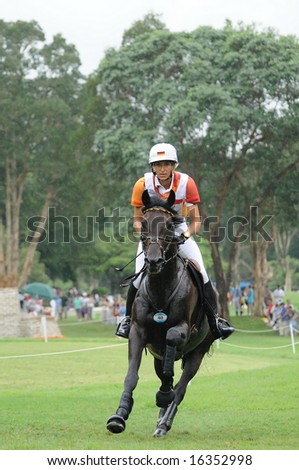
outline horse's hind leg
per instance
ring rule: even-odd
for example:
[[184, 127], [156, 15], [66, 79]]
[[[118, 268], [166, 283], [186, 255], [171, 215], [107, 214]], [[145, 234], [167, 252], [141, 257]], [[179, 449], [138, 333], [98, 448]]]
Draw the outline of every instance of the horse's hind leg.
[[184, 366], [182, 374], [180, 379], [175, 387], [175, 400], [178, 406], [184, 398], [188, 384], [198, 371], [202, 361], [205, 355], [208, 351], [212, 342], [206, 341], [189, 353], [184, 359]]

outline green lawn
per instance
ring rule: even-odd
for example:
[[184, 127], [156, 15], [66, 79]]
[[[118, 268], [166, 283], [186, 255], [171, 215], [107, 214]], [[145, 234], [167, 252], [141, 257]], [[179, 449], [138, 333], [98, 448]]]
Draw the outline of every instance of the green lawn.
[[[164, 439], [152, 438], [158, 411], [155, 405], [155, 395], [160, 383], [154, 374], [152, 357], [144, 355], [140, 373], [140, 381], [134, 394], [135, 404], [124, 434], [114, 435], [107, 432], [105, 426], [106, 420], [117, 408], [127, 367], [127, 354], [126, 341], [118, 339], [113, 335], [114, 327], [94, 323], [60, 327], [66, 339], [51, 340], [47, 343], [40, 340], [0, 340], [0, 400], [1, 404], [0, 435], [0, 449], [7, 449], [158, 449], [298, 449], [299, 397], [298, 377], [299, 371], [299, 343], [295, 355], [290, 345], [290, 338], [280, 337], [269, 330], [260, 319], [246, 317], [232, 319], [237, 329], [265, 330], [258, 334], [237, 332], [226, 341], [215, 346], [211, 355], [205, 359], [200, 372], [189, 385], [185, 399], [180, 407], [172, 429]], [[180, 375], [180, 363], [176, 363], [176, 376]], [[32, 357], [2, 358], [19, 355], [30, 355]], [[66, 351], [72, 351], [67, 354], [50, 354]]]

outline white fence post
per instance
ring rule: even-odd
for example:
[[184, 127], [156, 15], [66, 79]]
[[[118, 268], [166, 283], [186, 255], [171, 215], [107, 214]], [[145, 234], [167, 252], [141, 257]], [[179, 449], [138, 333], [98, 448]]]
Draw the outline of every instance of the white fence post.
[[290, 327], [290, 332], [292, 344], [292, 350], [294, 354], [296, 353], [295, 344], [294, 336], [293, 327], [292, 323], [290, 323], [289, 329]]
[[41, 316], [41, 325], [44, 338], [45, 343], [49, 342], [48, 341], [47, 328], [47, 319], [45, 315]]

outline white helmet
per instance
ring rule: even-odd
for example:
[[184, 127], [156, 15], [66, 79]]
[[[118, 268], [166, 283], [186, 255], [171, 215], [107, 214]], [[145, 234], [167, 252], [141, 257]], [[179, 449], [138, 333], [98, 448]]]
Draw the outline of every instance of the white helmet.
[[154, 145], [151, 149], [149, 155], [149, 164], [155, 163], [161, 161], [171, 161], [177, 164], [178, 164], [177, 152], [176, 151], [175, 147], [170, 144], [166, 143], [161, 143]]

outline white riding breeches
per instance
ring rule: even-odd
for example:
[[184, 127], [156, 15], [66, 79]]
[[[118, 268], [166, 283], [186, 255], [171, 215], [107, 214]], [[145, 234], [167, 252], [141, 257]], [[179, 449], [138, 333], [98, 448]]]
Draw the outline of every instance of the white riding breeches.
[[[182, 257], [194, 260], [200, 267], [200, 271], [203, 277], [204, 285], [209, 281], [209, 278], [204, 265], [202, 256], [199, 248], [197, 244], [194, 239], [191, 237], [185, 241], [185, 243], [179, 246], [179, 252]], [[138, 245], [137, 253], [138, 257], [136, 258], [135, 271], [136, 273], [140, 272], [144, 265], [144, 261], [145, 259], [144, 254], [142, 249], [142, 245], [141, 240]], [[141, 280], [141, 274], [132, 282], [136, 289], [139, 288]]]

